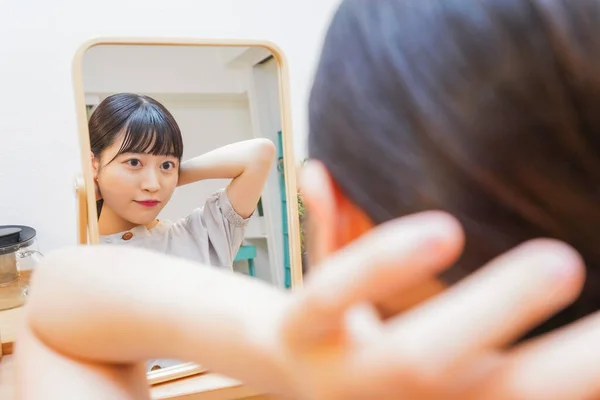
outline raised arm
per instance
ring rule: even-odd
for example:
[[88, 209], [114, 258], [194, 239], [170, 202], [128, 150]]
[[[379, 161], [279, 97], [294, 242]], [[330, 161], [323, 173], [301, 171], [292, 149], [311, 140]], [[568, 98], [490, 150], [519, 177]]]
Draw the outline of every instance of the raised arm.
[[[580, 256], [567, 246], [556, 241], [532, 241], [502, 256], [438, 296], [384, 322], [378, 319], [372, 306], [388, 296], [401, 296], [410, 288], [432, 278], [456, 259], [463, 241], [458, 224], [437, 213], [425, 213], [379, 227], [336, 254], [327, 258], [303, 288], [289, 295], [250, 279], [136, 248], [92, 246], [49, 255], [33, 277], [27, 321], [36, 341], [19, 342], [16, 355], [29, 361], [29, 378], [20, 372], [20, 388], [32, 387], [26, 399], [50, 399], [55, 382], [36, 375], [42, 361], [48, 364], [58, 357], [33, 357], [33, 345], [41, 344], [65, 362], [53, 363], [54, 377], [68, 385], [67, 375], [80, 379], [70, 393], [95, 390], [115, 393], [103, 398], [133, 399], [141, 397], [145, 380], [139, 362], [151, 357], [187, 359], [244, 382], [257, 389], [307, 400], [318, 399], [458, 398], [465, 400], [512, 398], [568, 400], [598, 397], [600, 390], [597, 363], [600, 353], [594, 346], [600, 330], [600, 318], [596, 316], [522, 346], [510, 347], [516, 338], [572, 301], [581, 289], [584, 271]], [[328, 243], [334, 233], [321, 230], [318, 236]], [[80, 395], [66, 398], [100, 398]]]
[[234, 143], [217, 149], [181, 163], [181, 172], [179, 182], [180, 186], [207, 179], [233, 179], [227, 188], [227, 194], [232, 205], [236, 212], [244, 218], [249, 217], [256, 207], [275, 157], [275, 148], [273, 143], [267, 139], [260, 138]]

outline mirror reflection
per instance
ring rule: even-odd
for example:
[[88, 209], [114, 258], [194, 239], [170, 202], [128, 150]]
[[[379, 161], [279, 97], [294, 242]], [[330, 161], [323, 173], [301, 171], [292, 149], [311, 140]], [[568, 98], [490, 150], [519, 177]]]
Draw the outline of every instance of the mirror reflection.
[[[113, 45], [92, 46], [83, 57], [83, 80], [89, 124], [90, 152], [96, 194], [100, 242], [112, 245], [138, 246], [184, 258], [233, 272], [246, 274], [281, 287], [290, 288], [292, 284], [292, 269], [302, 267], [291, 259], [290, 243], [300, 243], [289, 228], [292, 217], [298, 219], [297, 210], [289, 203], [297, 199], [286, 185], [286, 166], [293, 166], [293, 155], [286, 151], [286, 133], [283, 128], [278, 63], [268, 49], [262, 47], [218, 46]], [[174, 360], [149, 360], [148, 370], [152, 371], [182, 363]]]

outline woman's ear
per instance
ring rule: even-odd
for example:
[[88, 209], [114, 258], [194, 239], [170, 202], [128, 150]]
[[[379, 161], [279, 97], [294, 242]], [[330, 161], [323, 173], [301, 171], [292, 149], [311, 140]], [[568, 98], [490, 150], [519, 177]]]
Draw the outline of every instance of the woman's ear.
[[99, 161], [91, 151], [90, 154], [92, 164], [92, 168], [93, 176], [94, 180], [97, 180], [98, 173], [99, 167]]
[[324, 165], [317, 161], [310, 161], [302, 168], [301, 177], [301, 195], [306, 208], [307, 218], [307, 227], [306, 238], [310, 266], [318, 265], [322, 260], [354, 240], [370, 229], [373, 225], [363, 212], [346, 198]]
[[92, 170], [95, 189], [96, 200], [98, 200], [102, 199], [98, 183], [98, 175], [100, 163], [100, 159], [96, 158], [92, 151], [90, 153], [92, 164]]

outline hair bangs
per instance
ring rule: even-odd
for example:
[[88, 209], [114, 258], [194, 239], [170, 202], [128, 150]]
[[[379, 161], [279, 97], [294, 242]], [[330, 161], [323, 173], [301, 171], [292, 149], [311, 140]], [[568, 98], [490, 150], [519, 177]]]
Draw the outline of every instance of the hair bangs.
[[144, 105], [132, 113], [131, 117], [125, 127], [124, 138], [123, 143], [118, 154], [129, 153], [143, 153], [155, 155], [163, 155], [174, 156], [181, 160], [183, 152], [183, 143], [181, 133], [179, 128], [171, 114], [164, 108], [146, 101]]

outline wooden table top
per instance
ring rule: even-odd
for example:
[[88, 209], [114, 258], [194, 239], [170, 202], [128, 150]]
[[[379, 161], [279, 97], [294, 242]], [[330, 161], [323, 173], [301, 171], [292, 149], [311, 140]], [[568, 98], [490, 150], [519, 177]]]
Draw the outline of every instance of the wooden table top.
[[[234, 380], [216, 374], [209, 373], [191, 377], [154, 386], [151, 389], [151, 398], [157, 400], [169, 399], [204, 400], [243, 399], [248, 400], [275, 400], [274, 398], [263, 396], [258, 392], [249, 388]], [[11, 355], [3, 357], [0, 361], [0, 399], [5, 400], [12, 400], [16, 399], [15, 368], [14, 357]]]

